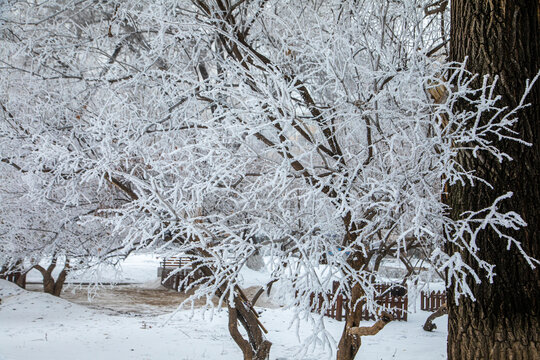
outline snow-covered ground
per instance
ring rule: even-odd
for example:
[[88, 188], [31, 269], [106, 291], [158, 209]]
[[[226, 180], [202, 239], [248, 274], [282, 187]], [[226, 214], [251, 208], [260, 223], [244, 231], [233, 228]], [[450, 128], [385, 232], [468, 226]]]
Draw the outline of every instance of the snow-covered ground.
[[[122, 266], [124, 271], [118, 276], [111, 276], [110, 280], [140, 284], [117, 288], [103, 287], [91, 303], [87, 301], [86, 288], [68, 288], [62, 299], [38, 292], [24, 290], [0, 279], [0, 360], [16, 360], [37, 359], [44, 360], [81, 359], [97, 360], [148, 359], [216, 359], [231, 360], [243, 357], [227, 331], [227, 319], [225, 311], [214, 313], [213, 317], [199, 309], [192, 314], [190, 310], [179, 311], [172, 315], [177, 303], [182, 301], [181, 295], [155, 286], [158, 260], [150, 255], [133, 257]], [[438, 329], [430, 333], [422, 330], [422, 324], [430, 313], [419, 311], [409, 314], [409, 322], [392, 322], [377, 335], [362, 338], [362, 346], [357, 358], [370, 360], [387, 359], [416, 360], [446, 358], [446, 317], [437, 319]], [[268, 338], [272, 342], [271, 359], [289, 360], [298, 359], [310, 360], [329, 358], [329, 349], [317, 348], [302, 357], [298, 355], [301, 339], [310, 335], [311, 327], [307, 324], [301, 324], [298, 338], [296, 327], [289, 328], [292, 312], [275, 307], [261, 308], [261, 321], [269, 331]], [[335, 339], [339, 339], [343, 323], [328, 319], [327, 328]], [[259, 277], [264, 278], [263, 274], [245, 273], [246, 286], [254, 285]], [[83, 280], [72, 277], [72, 281]]]

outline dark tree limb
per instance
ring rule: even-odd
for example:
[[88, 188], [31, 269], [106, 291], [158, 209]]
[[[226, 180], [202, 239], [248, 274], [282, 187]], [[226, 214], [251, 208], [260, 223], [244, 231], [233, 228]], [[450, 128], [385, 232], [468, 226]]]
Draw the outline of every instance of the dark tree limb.
[[442, 316], [448, 314], [448, 310], [446, 304], [443, 304], [439, 309], [430, 315], [423, 326], [424, 331], [431, 331], [437, 328], [436, 324], [432, 322], [437, 318]]
[[52, 275], [53, 270], [57, 267], [56, 266], [57, 261], [55, 257], [51, 262], [51, 263], [46, 269], [40, 265], [34, 265], [33, 267], [41, 273], [43, 277], [43, 292], [59, 297], [61, 293], [64, 284], [70, 267], [68, 259], [66, 261], [56, 281]]
[[254, 307], [259, 298], [266, 289], [269, 296], [272, 285], [279, 279], [275, 279], [273, 280], [272, 280], [263, 287], [260, 288], [257, 292], [252, 299], [251, 303]]
[[380, 319], [371, 326], [357, 327], [352, 327], [348, 329], [349, 334], [354, 335], [359, 337], [364, 336], [370, 336], [375, 335], [379, 332], [390, 322], [394, 319], [392, 314], [386, 312], [382, 312]]

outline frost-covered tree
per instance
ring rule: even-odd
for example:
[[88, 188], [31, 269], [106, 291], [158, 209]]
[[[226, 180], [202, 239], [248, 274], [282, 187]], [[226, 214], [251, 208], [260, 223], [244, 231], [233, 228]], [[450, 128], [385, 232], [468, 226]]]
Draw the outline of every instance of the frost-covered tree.
[[[77, 121], [81, 120], [77, 108], [84, 107], [85, 95], [77, 94], [85, 85], [72, 79], [71, 74], [63, 73], [70, 61], [65, 53], [61, 54], [55, 52], [53, 43], [60, 47], [62, 32], [55, 32], [56, 38], [44, 33], [37, 14], [53, 14], [61, 9], [60, 4], [44, 4], [28, 8], [36, 11], [36, 16], [32, 17], [32, 11], [23, 14], [24, 6], [4, 1], [0, 23], [1, 54], [0, 58], [2, 71], [0, 105], [0, 204], [0, 240], [2, 251], [2, 263], [8, 268], [17, 265], [24, 273], [36, 268], [43, 274], [45, 291], [59, 295], [68, 270], [84, 267], [118, 248], [120, 243], [109, 237], [110, 233], [103, 224], [87, 223], [83, 225], [84, 217], [91, 215], [103, 216], [100, 210], [122, 201], [113, 185], [101, 186], [96, 182], [86, 181], [81, 166], [64, 161], [68, 153], [77, 152], [82, 156], [85, 141], [77, 132]], [[59, 262], [65, 265], [56, 281], [51, 274]], [[53, 68], [63, 60], [62, 70]], [[68, 78], [68, 85], [62, 82]]]
[[[219, 297], [219, 303], [228, 305], [230, 333], [248, 359], [267, 359], [271, 343], [265, 339], [256, 315], [238, 285], [241, 268], [256, 251], [266, 256], [288, 304], [298, 310], [296, 319], [311, 318], [316, 330], [306, 345], [337, 343], [325, 330], [323, 316], [310, 313], [309, 294], [327, 291], [335, 279], [352, 302], [337, 350], [338, 359], [353, 359], [360, 345], [360, 303], [365, 303], [373, 312], [381, 309], [373, 302], [380, 261], [391, 256], [408, 264], [413, 249], [454, 280], [455, 294], [471, 294], [466, 277], [481, 278], [457, 253], [449, 255], [443, 251], [446, 241], [468, 250], [483, 268], [491, 268], [476, 255], [474, 240], [478, 219], [500, 230], [523, 225], [517, 213], [500, 213], [496, 206], [509, 195], [497, 198], [485, 209], [451, 220], [441, 197], [447, 184], [480, 180], [475, 173], [463, 169], [455, 159], [460, 150], [473, 147], [475, 154], [489, 153], [503, 160], [504, 154], [487, 138], [493, 135], [512, 140], [513, 115], [498, 107], [491, 82], [471, 87], [473, 76], [459, 63], [445, 63], [446, 30], [444, 12], [434, 11], [427, 1], [283, 1], [259, 0], [231, 2], [227, 0], [71, 2], [58, 0], [38, 5], [16, 2], [2, 17], [2, 110], [30, 134], [20, 139], [32, 160], [34, 174], [46, 169], [49, 189], [61, 184], [59, 202], [84, 205], [84, 189], [99, 193], [112, 186], [123, 195], [92, 219], [111, 229], [125, 250], [143, 247], [188, 254], [195, 258], [195, 271], [202, 273], [194, 296]], [[484, 113], [496, 114], [486, 126], [468, 126]], [[455, 105], [473, 98], [472, 110], [460, 111]], [[17, 127], [5, 127], [7, 134], [17, 139]], [[1, 155], [9, 163], [21, 155]], [[237, 322], [247, 330], [247, 340], [238, 329]], [[321, 308], [332, 305], [327, 298]]]
[[[47, 190], [42, 186], [48, 181], [46, 172], [40, 171], [33, 173], [21, 166], [28, 157], [23, 157], [18, 166], [11, 158], [8, 164], [0, 163], [1, 172], [0, 179], [0, 235], [0, 266], [6, 271], [20, 271], [24, 276], [33, 269], [39, 270], [43, 277], [44, 292], [59, 296], [69, 271], [87, 269], [114, 256], [118, 256], [123, 248], [120, 243], [110, 237], [110, 233], [102, 222], [82, 223], [90, 214], [99, 214], [100, 208], [109, 207], [112, 202], [106, 196], [114, 196], [114, 192], [104, 194], [93, 194], [88, 188], [84, 193], [86, 200], [75, 205], [61, 202], [63, 195], [60, 191], [61, 187], [56, 183], [53, 189]], [[61, 265], [60, 271], [56, 278], [53, 272]], [[3, 151], [3, 156], [8, 155]]]

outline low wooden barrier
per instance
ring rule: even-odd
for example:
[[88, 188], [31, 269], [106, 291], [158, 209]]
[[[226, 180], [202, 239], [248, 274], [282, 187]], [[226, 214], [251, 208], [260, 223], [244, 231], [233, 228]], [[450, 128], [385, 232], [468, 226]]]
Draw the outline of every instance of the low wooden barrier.
[[[407, 321], [407, 316], [408, 298], [406, 294], [406, 288], [401, 287], [394, 284], [375, 284], [374, 286], [377, 292], [380, 296], [375, 297], [376, 303], [384, 308], [394, 316], [394, 320], [403, 321]], [[349, 305], [349, 299], [341, 294], [336, 293], [340, 283], [334, 281], [332, 293], [326, 294], [328, 301], [332, 302], [332, 306], [326, 310], [324, 315], [339, 321], [345, 320]], [[314, 293], [310, 293], [310, 305], [313, 311], [321, 312], [324, 299], [322, 294], [317, 295]], [[365, 306], [365, 304], [360, 304], [363, 308], [360, 320], [376, 320], [375, 315], [371, 313]]]
[[428, 311], [435, 311], [439, 309], [443, 304], [446, 304], [447, 299], [445, 291], [438, 291], [436, 292], [434, 291], [427, 293], [423, 291], [421, 293], [421, 310]]
[[[193, 269], [193, 258], [189, 257], [170, 257], [163, 259], [160, 265], [161, 273], [161, 284], [166, 287], [178, 291], [185, 291], [186, 287], [196, 279], [190, 275]], [[187, 278], [187, 281], [183, 281]]]

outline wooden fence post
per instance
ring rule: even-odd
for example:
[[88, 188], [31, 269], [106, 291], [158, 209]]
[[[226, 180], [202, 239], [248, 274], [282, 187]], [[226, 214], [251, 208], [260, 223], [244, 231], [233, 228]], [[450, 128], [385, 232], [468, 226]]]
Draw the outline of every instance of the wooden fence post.
[[342, 318], [343, 298], [342, 294], [339, 294], [336, 299], [336, 320], [341, 321], [342, 321]]
[[421, 294], [421, 310], [428, 311], [435, 311], [437, 310], [446, 303], [446, 295], [445, 291], [433, 291], [428, 294], [422, 291]]
[[403, 299], [404, 303], [404, 308], [403, 317], [404, 321], [407, 321], [408, 319], [408, 297], [404, 297]]

